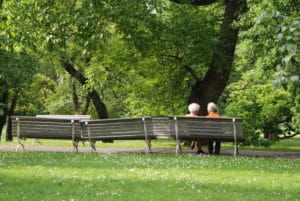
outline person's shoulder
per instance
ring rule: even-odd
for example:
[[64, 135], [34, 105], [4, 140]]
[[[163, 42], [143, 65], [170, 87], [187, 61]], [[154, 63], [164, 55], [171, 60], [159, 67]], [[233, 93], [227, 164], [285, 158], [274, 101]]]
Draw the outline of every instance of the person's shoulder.
[[210, 112], [208, 115], [208, 117], [220, 117], [221, 115], [216, 112]]

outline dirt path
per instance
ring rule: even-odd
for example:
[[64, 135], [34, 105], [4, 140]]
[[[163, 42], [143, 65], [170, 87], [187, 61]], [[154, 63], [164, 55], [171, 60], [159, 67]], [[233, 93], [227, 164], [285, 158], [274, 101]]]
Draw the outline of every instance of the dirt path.
[[[292, 158], [300, 158], [300, 152], [288, 152], [266, 151], [260, 151], [240, 150], [239, 154], [240, 156], [259, 157], [271, 157]], [[73, 147], [53, 146], [27, 146], [25, 151], [30, 151], [51, 152], [72, 152]], [[147, 151], [143, 148], [102, 148], [98, 147], [96, 152], [99, 153], [142, 153], [143, 155]], [[158, 153], [173, 154], [175, 153], [175, 149], [169, 149], [155, 148], [151, 150], [153, 154]], [[14, 151], [16, 150], [16, 146], [12, 145], [0, 145], [0, 151]], [[233, 155], [233, 151], [231, 150], [222, 150], [220, 154], [221, 155]], [[79, 152], [90, 152], [90, 148], [88, 147], [79, 147]], [[190, 150], [183, 150], [184, 155], [185, 154], [194, 154], [194, 151]], [[205, 154], [201, 156], [207, 156], [209, 155]]]

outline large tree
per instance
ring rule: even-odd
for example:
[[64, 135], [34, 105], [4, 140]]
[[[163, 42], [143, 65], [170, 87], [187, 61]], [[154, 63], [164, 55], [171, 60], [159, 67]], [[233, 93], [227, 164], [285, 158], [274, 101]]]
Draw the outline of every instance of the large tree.
[[[240, 14], [246, 11], [246, 0], [239, 0], [235, 1], [231, 0], [224, 0], [225, 10], [222, 22], [219, 39], [214, 53], [210, 64], [208, 70], [205, 75], [204, 78], [200, 79], [198, 78], [195, 84], [192, 89], [188, 102], [197, 102], [204, 106], [210, 101], [216, 102], [220, 96], [226, 86], [233, 68], [234, 55], [238, 37], [239, 30], [237, 26], [234, 26], [234, 22], [238, 21]], [[213, 0], [201, 1], [202, 0], [186, 1], [175, 0], [172, 2], [179, 3], [189, 3], [195, 6], [204, 6], [215, 3], [217, 1]], [[206, 114], [206, 109], [202, 110], [202, 114]]]
[[[226, 86], [233, 68], [234, 55], [239, 31], [237, 26], [233, 24], [239, 20], [239, 15], [246, 11], [246, 1], [224, 1], [223, 3], [215, 1], [175, 1], [169, 4], [160, 4], [156, 2], [150, 5], [149, 1], [126, 1], [126, 4], [118, 9], [114, 9], [115, 16], [113, 20], [117, 25], [117, 29], [123, 33], [123, 39], [130, 44], [132, 43], [138, 52], [142, 53], [142, 59], [156, 57], [159, 65], [169, 69], [168, 76], [160, 80], [162, 85], [168, 86], [171, 93], [161, 93], [158, 95], [164, 97], [164, 94], [169, 94], [170, 97], [179, 98], [173, 95], [181, 93], [181, 97], [186, 97], [186, 102], [199, 102], [204, 108], [208, 101], [217, 101], [222, 92]], [[189, 80], [189, 90], [185, 85], [185, 91], [177, 90], [183, 86], [186, 80]], [[164, 87], [159, 87], [154, 90], [158, 91]], [[156, 76], [161, 77], [161, 71]], [[222, 22], [220, 26], [219, 17], [220, 17]], [[197, 9], [197, 7], [202, 7], [205, 9]], [[206, 113], [205, 108], [201, 114]], [[191, 92], [187, 97], [186, 92]], [[161, 91], [169, 92], [166, 89]], [[144, 78], [149, 80], [149, 76]], [[170, 104], [173, 108], [175, 104]], [[222, 17], [219, 13], [223, 13]], [[224, 8], [223, 11], [219, 8]]]

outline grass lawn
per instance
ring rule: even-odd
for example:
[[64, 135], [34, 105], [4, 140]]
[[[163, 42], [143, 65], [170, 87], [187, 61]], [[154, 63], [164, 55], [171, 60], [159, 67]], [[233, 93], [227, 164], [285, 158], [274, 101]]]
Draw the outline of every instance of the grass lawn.
[[7, 152], [0, 152], [0, 200], [40, 200], [63, 200], [67, 201], [102, 200], [146, 200], [162, 201], [187, 200], [256, 200], [300, 200], [300, 160], [298, 159], [240, 157], [222, 156], [213, 157], [205, 156], [165, 154], [101, 154], [79, 153]]
[[[243, 150], [249, 150], [272, 151], [283, 151], [300, 152], [300, 136], [298, 136], [290, 139], [286, 139], [275, 142], [269, 147], [265, 147], [245, 146], [241, 144], [240, 149]], [[107, 147], [128, 148], [146, 148], [145, 140], [138, 140], [118, 141], [118, 140], [113, 143], [103, 143], [99, 140], [96, 144], [96, 147]], [[69, 140], [40, 140], [41, 144], [39, 144], [33, 139], [29, 139], [25, 141], [25, 147], [34, 145], [34, 146], [38, 145], [45, 146], [63, 146], [72, 147], [72, 142]], [[175, 140], [171, 139], [160, 139], [156, 140], [152, 140], [152, 148], [171, 148], [175, 150], [176, 144]], [[226, 143], [222, 142], [222, 149], [229, 150], [233, 150], [234, 148], [233, 143], [227, 142]], [[13, 142], [5, 142], [3, 138], [0, 143], [0, 147], [2, 145], [10, 145], [17, 146], [18, 143], [15, 137]], [[85, 146], [89, 146], [89, 142], [86, 142]], [[207, 147], [203, 147], [204, 150], [207, 150]], [[80, 142], [79, 146], [83, 146]]]

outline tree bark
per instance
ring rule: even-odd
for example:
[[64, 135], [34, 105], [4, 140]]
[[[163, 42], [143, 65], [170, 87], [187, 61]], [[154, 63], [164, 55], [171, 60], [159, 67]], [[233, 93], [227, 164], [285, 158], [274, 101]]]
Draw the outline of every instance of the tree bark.
[[[98, 93], [95, 89], [89, 89], [88, 92], [89, 97], [91, 98], [97, 112], [98, 118], [102, 119], [107, 118], [108, 118], [108, 115], [107, 110], [105, 105], [101, 99], [99, 94]], [[74, 68], [72, 64], [64, 59], [61, 59], [62, 64], [65, 70], [73, 77], [79, 81], [81, 85], [85, 85], [87, 81], [87, 78], [82, 74]]]
[[238, 19], [239, 13], [243, 11], [246, 6], [246, 1], [241, 1], [225, 0], [225, 10], [223, 22], [221, 29], [221, 35], [219, 39], [219, 43], [217, 45], [217, 52], [214, 53], [212, 61], [210, 67], [203, 80], [198, 80], [193, 87], [189, 98], [187, 103], [196, 102], [202, 106], [200, 114], [203, 115], [207, 114], [206, 106], [208, 102], [212, 101], [216, 102], [226, 86], [232, 70], [232, 66], [234, 59], [234, 54], [238, 36], [238, 29], [231, 26], [233, 22]]
[[1, 114], [0, 115], [0, 140], [1, 142], [1, 137], [2, 131], [6, 122], [7, 108], [9, 95], [8, 88], [6, 81], [0, 78], [1, 89], [0, 96], [0, 110], [2, 110]]
[[17, 103], [18, 98], [18, 94], [15, 94], [12, 99], [11, 105], [10, 105], [7, 116], [6, 117], [7, 126], [6, 129], [6, 136], [5, 140], [8, 141], [12, 141], [13, 138], [12, 133], [12, 124], [11, 117], [14, 113]]
[[86, 95], [84, 105], [82, 113], [82, 115], [86, 115], [87, 114], [90, 103], [90, 98], [91, 97], [87, 96]]
[[72, 100], [74, 109], [77, 114], [79, 111], [80, 106], [79, 101], [78, 94], [77, 96], [76, 84], [74, 79], [71, 79], [70, 82], [72, 93]]

